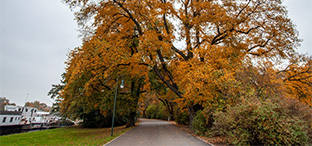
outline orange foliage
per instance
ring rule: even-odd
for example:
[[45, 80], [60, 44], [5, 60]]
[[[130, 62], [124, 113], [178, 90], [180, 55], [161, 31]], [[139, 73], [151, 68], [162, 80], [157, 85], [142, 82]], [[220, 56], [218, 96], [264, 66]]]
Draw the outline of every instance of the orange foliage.
[[295, 98], [300, 100], [300, 101], [309, 105], [310, 106], [312, 106], [312, 58], [310, 57], [300, 56], [296, 62], [290, 64], [287, 68], [283, 70], [278, 72], [280, 74], [283, 76], [283, 81], [285, 85], [287, 92], [291, 98]]
[[[94, 0], [63, 0], [75, 11], [77, 21], [83, 31], [84, 39], [83, 45], [72, 52], [69, 56], [66, 79], [68, 84], [61, 94], [65, 95], [72, 94], [72, 91], [83, 90], [83, 94], [90, 95], [96, 90], [103, 91], [108, 86], [115, 84], [114, 78], [119, 74], [134, 77], [143, 77], [146, 84], [148, 80], [148, 71], [153, 70], [159, 79], [179, 98], [175, 100], [185, 106], [210, 102], [217, 100], [217, 103], [224, 102], [230, 103], [235, 102], [234, 96], [242, 88], [238, 88], [239, 83], [235, 79], [236, 72], [249, 60], [255, 58], [261, 59], [265, 58], [290, 59], [294, 56], [294, 50], [300, 41], [297, 33], [291, 21], [287, 16], [287, 11], [280, 0], [244, 0], [240, 1], [212, 0], [206, 1], [184, 0], [147, 0], [141, 1], [121, 0], [92, 1]], [[78, 88], [74, 87], [82, 77], [87, 78], [87, 82]], [[65, 103], [76, 102], [72, 100], [64, 100]], [[231, 97], [231, 99], [219, 98], [220, 97]]]

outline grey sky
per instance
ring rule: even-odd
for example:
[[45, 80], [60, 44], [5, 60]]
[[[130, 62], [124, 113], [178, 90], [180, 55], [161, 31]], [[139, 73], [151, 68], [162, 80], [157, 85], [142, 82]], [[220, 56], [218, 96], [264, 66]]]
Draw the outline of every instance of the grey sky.
[[1, 4], [1, 31], [0, 74], [0, 97], [7, 97], [10, 101], [22, 106], [25, 101], [27, 93], [29, 92], [28, 101], [33, 101], [37, 100], [41, 102], [45, 102], [50, 106], [53, 101], [47, 96], [47, 92], [51, 89], [51, 84], [59, 84], [60, 76], [64, 70], [64, 62], [69, 49], [73, 49], [81, 43], [80, 39], [78, 37], [77, 26], [72, 13], [67, 6], [63, 4], [60, 0], [0, 0]]
[[[37, 100], [51, 105], [53, 101], [47, 96], [47, 92], [51, 89], [51, 84], [59, 84], [60, 76], [64, 71], [66, 56], [69, 50], [79, 46], [81, 42], [78, 36], [77, 26], [72, 13], [67, 6], [63, 4], [60, 0], [0, 0], [0, 12], [1, 16], [0, 25], [0, 84], [0, 97], [7, 97], [10, 101], [22, 106], [25, 101], [27, 93], [29, 93], [27, 101], [33, 101]], [[289, 10], [289, 15], [297, 26], [300, 33], [300, 38], [304, 39], [303, 43], [299, 50], [302, 53], [308, 53], [312, 56], [312, 28], [312, 0], [284, 0]]]
[[307, 53], [310, 55], [312, 55], [312, 0], [284, 0], [284, 6], [285, 4], [288, 10], [288, 15], [297, 26], [297, 30], [299, 31], [299, 37], [304, 40], [303, 41], [301, 44], [301, 46], [298, 51], [305, 54]]

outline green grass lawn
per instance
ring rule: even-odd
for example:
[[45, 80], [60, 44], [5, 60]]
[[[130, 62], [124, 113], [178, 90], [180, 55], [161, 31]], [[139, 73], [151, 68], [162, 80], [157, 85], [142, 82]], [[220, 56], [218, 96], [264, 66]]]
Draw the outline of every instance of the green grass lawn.
[[12, 145], [19, 145], [17, 146], [24, 145], [79, 145], [103, 145], [118, 136], [130, 129], [131, 128], [125, 128], [125, 126], [120, 126], [122, 127], [115, 127], [114, 130], [114, 137], [110, 136], [111, 132], [111, 128], [105, 128], [93, 129], [74, 127], [68, 127], [64, 128], [52, 129], [40, 131], [25, 133], [9, 135], [4, 136], [0, 136], [0, 144], [1, 146]]

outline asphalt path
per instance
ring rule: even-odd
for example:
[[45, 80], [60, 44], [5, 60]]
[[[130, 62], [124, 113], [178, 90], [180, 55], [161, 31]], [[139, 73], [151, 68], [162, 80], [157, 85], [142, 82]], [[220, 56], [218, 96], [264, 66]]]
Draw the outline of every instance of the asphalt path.
[[206, 146], [210, 144], [208, 144], [194, 136], [188, 134], [177, 127], [168, 122], [164, 121], [156, 120], [144, 119], [140, 119], [140, 124], [134, 128], [107, 144], [105, 145], [108, 146]]

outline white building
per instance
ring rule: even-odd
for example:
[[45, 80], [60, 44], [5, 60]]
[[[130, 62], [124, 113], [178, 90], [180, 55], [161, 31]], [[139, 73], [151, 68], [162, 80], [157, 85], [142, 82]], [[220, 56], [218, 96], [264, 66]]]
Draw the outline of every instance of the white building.
[[20, 121], [22, 117], [21, 114], [21, 112], [11, 111], [0, 111], [0, 126], [9, 126], [20, 125]]
[[5, 105], [4, 110], [5, 111], [15, 111], [22, 112], [22, 111], [24, 107], [20, 106], [10, 105]]
[[0, 111], [0, 135], [8, 134], [13, 133], [17, 133], [21, 132], [22, 128], [22, 127], [24, 125], [20, 124], [21, 117], [22, 119], [21, 112], [15, 111]]
[[50, 121], [49, 122], [50, 117], [49, 119], [50, 115], [49, 112], [45, 112], [39, 111], [40, 112], [36, 112], [33, 117], [34, 117], [31, 122], [32, 126], [33, 127], [38, 128], [48, 125]]
[[27, 107], [11, 105], [7, 105], [4, 107], [4, 111], [20, 112], [22, 117], [20, 121], [21, 121], [21, 124], [31, 124], [31, 122], [35, 120], [35, 115], [39, 110], [37, 108], [33, 107]]
[[24, 107], [22, 111], [22, 118], [23, 118], [21, 122], [23, 122], [23, 124], [31, 124], [34, 119], [35, 121], [35, 115], [39, 110], [37, 108], [33, 107]]
[[42, 126], [46, 126], [50, 124], [54, 124], [59, 122], [59, 121], [63, 118], [59, 116], [54, 114], [50, 114], [49, 112], [45, 112], [41, 111], [34, 107], [26, 107], [11, 105], [6, 105], [4, 108], [5, 111], [2, 111], [0, 118], [0, 124], [1, 122], [4, 124], [17, 124], [15, 123], [22, 125], [29, 125], [35, 128], [41, 128]]

